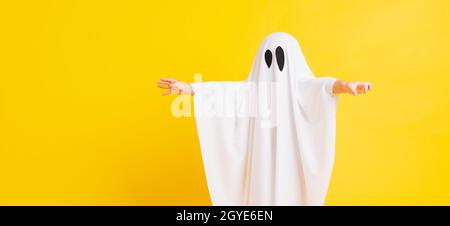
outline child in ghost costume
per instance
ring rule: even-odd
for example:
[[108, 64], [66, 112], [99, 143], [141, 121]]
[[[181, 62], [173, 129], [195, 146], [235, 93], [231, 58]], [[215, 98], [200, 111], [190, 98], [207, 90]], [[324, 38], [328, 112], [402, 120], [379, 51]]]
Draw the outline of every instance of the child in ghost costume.
[[279, 32], [268, 36], [260, 46], [247, 80], [236, 82], [202, 82], [189, 84], [168, 78], [159, 79], [158, 86], [169, 90], [165, 93], [189, 94], [194, 96], [194, 106], [195, 118], [206, 177], [211, 198], [213, 205], [324, 205], [326, 195], [332, 171], [335, 153], [335, 141], [336, 107], [337, 95], [341, 93], [362, 94], [373, 88], [369, 82], [347, 82], [328, 77], [315, 78], [309, 67], [295, 38], [288, 34]]

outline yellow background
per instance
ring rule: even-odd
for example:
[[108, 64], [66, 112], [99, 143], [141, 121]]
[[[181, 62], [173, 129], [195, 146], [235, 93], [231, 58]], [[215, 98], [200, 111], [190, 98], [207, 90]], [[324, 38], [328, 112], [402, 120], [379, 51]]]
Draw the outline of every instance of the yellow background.
[[0, 5], [0, 114], [0, 205], [210, 205], [194, 121], [192, 118], [173, 118], [169, 107], [174, 97], [162, 97], [155, 81], [160, 77], [175, 77], [181, 80], [192, 81], [194, 72], [202, 73], [204, 80], [242, 80], [246, 78], [259, 45], [265, 36], [274, 31], [287, 31], [297, 38], [314, 73], [319, 76], [333, 76], [347, 80], [372, 81], [375, 91], [360, 97], [342, 96], [339, 104], [335, 168], [328, 194], [326, 205], [450, 205], [450, 84], [450, 2], [445, 0], [384, 0], [362, 1], [355, 0], [251, 1], [57, 1], [27, 1], [1, 0]]

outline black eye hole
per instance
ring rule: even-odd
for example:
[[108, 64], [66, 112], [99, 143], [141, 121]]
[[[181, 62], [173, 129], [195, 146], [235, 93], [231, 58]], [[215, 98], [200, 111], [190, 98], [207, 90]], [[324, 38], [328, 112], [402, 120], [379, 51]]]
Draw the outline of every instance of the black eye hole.
[[279, 45], [276, 49], [276, 59], [279, 70], [282, 71], [284, 67], [285, 61], [284, 52], [283, 50]]
[[266, 50], [265, 55], [265, 61], [268, 67], [269, 69], [272, 63], [272, 52], [270, 50]]

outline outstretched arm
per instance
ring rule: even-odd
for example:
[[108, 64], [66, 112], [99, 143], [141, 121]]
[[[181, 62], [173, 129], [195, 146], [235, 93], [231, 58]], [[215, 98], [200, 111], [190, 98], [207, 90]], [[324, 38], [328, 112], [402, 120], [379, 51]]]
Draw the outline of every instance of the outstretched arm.
[[351, 94], [355, 96], [359, 94], [363, 94], [373, 89], [373, 87], [371, 83], [367, 82], [348, 82], [341, 80], [336, 80], [336, 81], [333, 86], [333, 94], [337, 94], [346, 93]]
[[161, 78], [158, 82], [158, 87], [163, 89], [167, 89], [167, 91], [163, 93], [163, 95], [174, 94], [185, 94], [194, 95], [194, 93], [192, 87], [187, 83], [178, 81], [178, 80], [171, 78]]
[[[349, 82], [341, 80], [336, 80], [333, 86], [333, 94], [337, 94], [346, 93], [354, 95], [363, 94], [373, 89], [373, 85], [368, 82]], [[168, 90], [162, 94], [164, 95], [173, 94], [185, 94], [194, 95], [194, 92], [192, 88], [188, 83], [182, 82], [172, 78], [161, 78], [158, 82], [158, 87], [164, 89]]]

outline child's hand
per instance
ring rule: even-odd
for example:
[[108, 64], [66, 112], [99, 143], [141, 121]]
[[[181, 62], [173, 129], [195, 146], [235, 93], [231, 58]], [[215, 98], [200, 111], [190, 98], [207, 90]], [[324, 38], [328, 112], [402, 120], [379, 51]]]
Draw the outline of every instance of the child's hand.
[[347, 82], [346, 85], [347, 92], [350, 94], [352, 94], [355, 96], [359, 94], [363, 94], [371, 90], [372, 90], [373, 87], [371, 83], [367, 82]]
[[158, 82], [158, 87], [163, 89], [167, 89], [169, 90], [163, 93], [164, 96], [170, 94], [188, 94], [193, 95], [193, 91], [190, 85], [186, 83], [178, 81], [178, 80], [171, 78], [161, 78]]
[[365, 93], [373, 89], [373, 87], [371, 83], [367, 82], [348, 82], [341, 80], [336, 80], [336, 81], [333, 86], [333, 94], [337, 94], [346, 93], [356, 96], [356, 95]]

